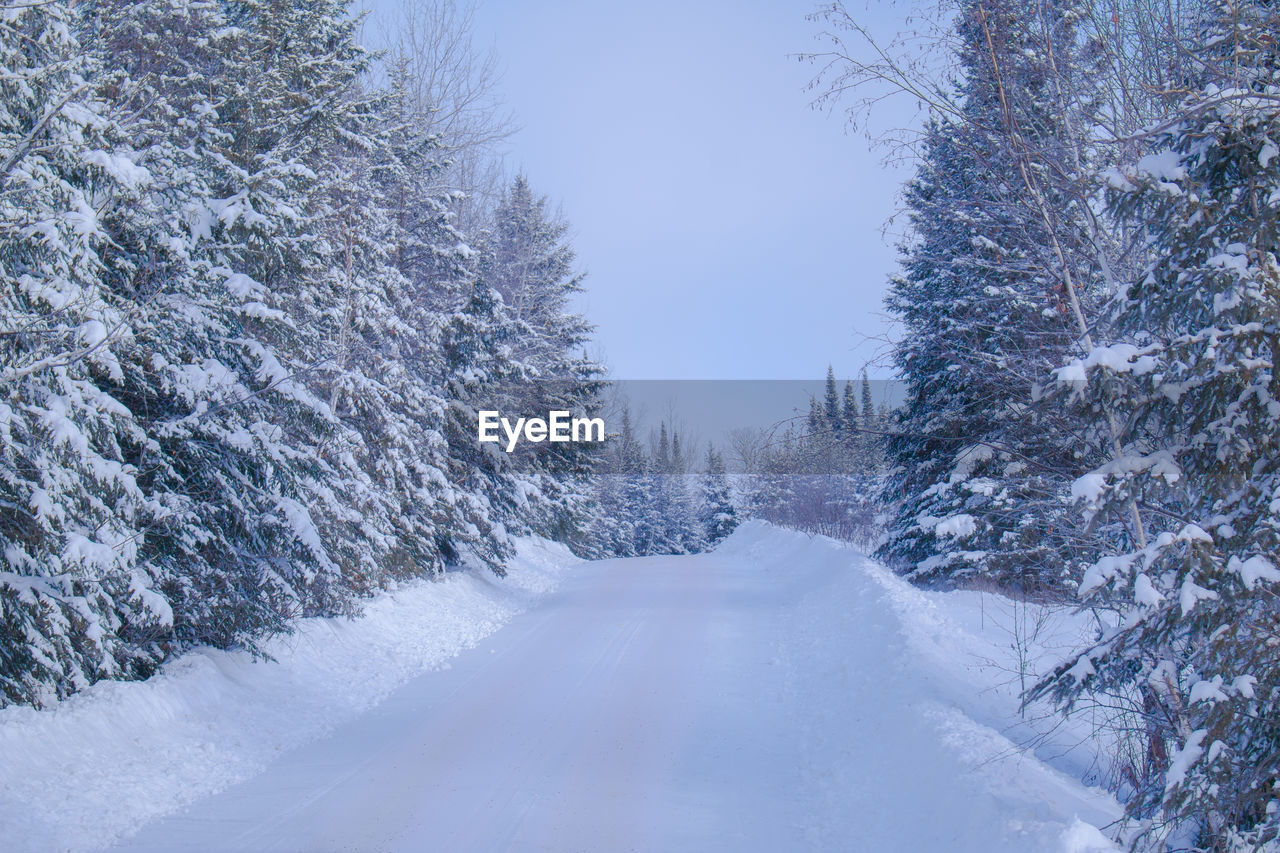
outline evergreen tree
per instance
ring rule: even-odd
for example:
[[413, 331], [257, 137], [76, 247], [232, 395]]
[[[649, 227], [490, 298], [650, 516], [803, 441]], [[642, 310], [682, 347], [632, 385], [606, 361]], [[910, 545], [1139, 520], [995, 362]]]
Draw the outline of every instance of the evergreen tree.
[[702, 488], [702, 499], [699, 517], [702, 527], [702, 533], [707, 548], [713, 547], [734, 531], [738, 522], [726, 469], [722, 456], [709, 444]]
[[349, 137], [333, 155], [340, 179], [332, 185], [329, 217], [335, 286], [328, 319], [333, 381], [328, 394], [335, 413], [351, 431], [350, 456], [359, 468], [352, 476], [364, 505], [361, 514], [382, 573], [397, 577], [442, 572], [445, 563], [465, 548], [497, 570], [506, 545], [484, 515], [486, 493], [468, 493], [464, 484], [493, 483], [471, 469], [502, 461], [480, 457], [463, 434], [477, 384], [495, 370], [488, 362], [504, 336], [494, 330], [483, 293], [474, 291], [474, 272], [467, 264], [475, 256], [448, 222], [447, 199], [428, 195], [421, 187], [441, 166], [439, 141], [424, 134], [410, 108], [402, 70], [393, 68], [386, 91], [379, 93], [370, 113], [380, 120], [360, 138]]
[[623, 429], [619, 444], [621, 488], [621, 499], [619, 511], [629, 520], [630, 538], [628, 552], [637, 556], [644, 556], [656, 553], [662, 538], [661, 516], [655, 511], [656, 502], [653, 467], [632, 430], [628, 413], [624, 410]]
[[636, 436], [628, 407], [623, 406], [620, 416], [620, 432], [609, 440], [606, 451], [597, 464], [599, 472], [598, 502], [600, 511], [592, 522], [593, 539], [603, 543], [602, 552], [619, 557], [643, 556], [650, 553], [661, 533], [655, 508], [655, 499], [649, 462]]
[[519, 378], [518, 367], [509, 360], [508, 340], [516, 332], [503, 315], [500, 296], [482, 282], [475, 282], [467, 305], [450, 318], [442, 339], [446, 359], [448, 404], [445, 433], [449, 448], [449, 481], [452, 501], [471, 521], [471, 528], [445, 528], [439, 535], [444, 557], [454, 561], [465, 549], [484, 560], [499, 574], [505, 574], [500, 564], [510, 553], [510, 544], [499, 530], [504, 520], [516, 518], [529, 497], [509, 455], [475, 439], [479, 407], [492, 405], [495, 398], [490, 389], [508, 387], [513, 378]]
[[878, 421], [872, 393], [871, 384], [864, 369], [861, 379], [861, 407], [862, 429], [869, 435], [878, 430], [880, 425]]
[[103, 258], [104, 283], [133, 304], [133, 352], [143, 370], [124, 372], [117, 397], [138, 415], [149, 439], [137, 458], [143, 486], [163, 512], [137, 540], [139, 558], [173, 615], [169, 629], [129, 638], [154, 660], [196, 643], [254, 646], [257, 636], [281, 628], [309, 600], [331, 609], [340, 605], [337, 563], [320, 541], [305, 504], [322, 466], [312, 463], [308, 450], [280, 434], [281, 409], [259, 392], [277, 383], [279, 393], [317, 402], [281, 372], [277, 356], [248, 330], [286, 327], [282, 313], [265, 305], [263, 288], [210, 254], [210, 222], [222, 201], [212, 187], [223, 162], [215, 152], [227, 140], [210, 97], [211, 82], [224, 78], [232, 37], [219, 7], [200, 3], [137, 4], [101, 0], [84, 5], [79, 23], [103, 70], [93, 81], [151, 176], [145, 192], [100, 199], [109, 248]]
[[1069, 437], [1074, 428], [1051, 407], [1033, 405], [1037, 383], [1071, 351], [1076, 333], [1072, 318], [1079, 296], [1067, 283], [1091, 280], [1092, 261], [1081, 220], [1090, 216], [1073, 177], [1045, 166], [1045, 160], [1067, 150], [1080, 116], [1066, 114], [1057, 90], [1056, 65], [1072, 65], [1082, 46], [1075, 29], [1080, 17], [1069, 1], [1043, 4], [1031, 15], [1021, 3], [977, 1], [962, 3], [955, 24], [964, 76], [957, 90], [958, 114], [933, 120], [925, 131], [924, 158], [906, 193], [914, 236], [903, 249], [903, 274], [893, 281], [887, 303], [907, 329], [894, 357], [908, 394], [888, 441], [889, 473], [881, 493], [892, 514], [888, 539], [879, 553], [895, 566], [920, 580], [953, 580], [984, 572], [1011, 586], [1031, 591], [1065, 585], [1076, 552], [1067, 486], [1080, 465]]
[[[566, 238], [568, 226], [562, 217], [549, 213], [546, 198], [534, 195], [524, 175], [517, 175], [494, 211], [491, 224], [483, 240], [480, 271], [486, 284], [501, 297], [505, 314], [519, 331], [511, 337], [509, 357], [520, 366], [518, 386], [509, 388], [511, 410], [527, 412], [569, 411], [573, 417], [594, 417], [600, 412], [603, 368], [585, 355], [582, 348], [589, 338], [592, 326], [570, 306], [572, 297], [582, 289], [583, 274], [575, 271], [575, 253]], [[529, 529], [570, 542], [580, 541], [580, 528], [585, 524], [591, 473], [598, 448], [588, 442], [544, 443], [528, 450], [520, 460], [522, 473], [531, 479], [529, 504], [517, 515], [503, 519], [517, 529]]]
[[574, 293], [581, 292], [584, 274], [574, 271], [575, 253], [566, 240], [568, 225], [563, 219], [548, 212], [546, 198], [534, 194], [525, 176], [521, 174], [515, 177], [493, 215], [493, 224], [486, 241], [482, 272], [489, 285], [501, 295], [513, 319], [527, 327], [528, 333], [512, 348], [516, 357], [541, 368], [544, 373], [558, 373], [574, 360], [581, 344], [588, 339], [590, 327], [582, 317], [570, 311], [569, 302]]
[[816, 397], [811, 397], [809, 410], [806, 421], [807, 430], [806, 435], [814, 442], [818, 441], [820, 436], [824, 435], [825, 431], [825, 425], [822, 409]]
[[652, 545], [652, 553], [683, 553], [683, 531], [679, 514], [678, 490], [680, 486], [673, 461], [672, 448], [666, 425], [664, 421], [660, 423], [658, 440], [651, 463], [652, 490], [654, 523], [658, 534]]
[[1051, 694], [1067, 705], [1092, 692], [1141, 692], [1155, 778], [1129, 802], [1130, 813], [1146, 818], [1156, 811], [1170, 821], [1148, 825], [1153, 831], [1177, 829], [1201, 850], [1260, 849], [1280, 837], [1275, 791], [1280, 775], [1280, 664], [1274, 649], [1280, 614], [1275, 594], [1280, 546], [1280, 429], [1280, 340], [1276, 325], [1280, 312], [1280, 215], [1274, 202], [1280, 195], [1280, 103], [1279, 11], [1270, 2], [1215, 3], [1199, 40], [1200, 72], [1176, 122], [1156, 139], [1153, 152], [1111, 175], [1112, 210], [1145, 228], [1153, 248], [1150, 266], [1118, 298], [1109, 324], [1122, 342], [1098, 348], [1058, 373], [1082, 395], [1087, 409], [1121, 411], [1113, 458], [1076, 482], [1074, 491], [1087, 508], [1091, 523], [1114, 531], [1114, 548], [1085, 572], [1079, 591], [1086, 601], [1118, 608], [1118, 621], [1038, 687], [1034, 695]]
[[670, 461], [671, 470], [675, 473], [684, 474], [687, 470], [687, 462], [684, 455], [680, 440], [679, 433], [673, 429], [672, 434], [671, 454]]
[[241, 520], [253, 520], [222, 558], [239, 562], [218, 567], [217, 576], [256, 578], [268, 596], [287, 603], [283, 615], [339, 612], [360, 586], [356, 570], [345, 574], [342, 566], [362, 562], [364, 544], [345, 535], [359, 524], [354, 496], [358, 486], [339, 465], [350, 435], [330, 406], [328, 386], [333, 376], [332, 318], [345, 310], [335, 303], [334, 248], [319, 223], [328, 217], [332, 186], [340, 177], [332, 155], [342, 140], [362, 140], [371, 121], [366, 100], [353, 95], [370, 58], [355, 40], [358, 23], [339, 0], [316, 3], [246, 0], [226, 6], [218, 72], [207, 83], [216, 107], [216, 128], [202, 162], [212, 200], [193, 228], [200, 237], [201, 261], [222, 272], [245, 306], [239, 344], [258, 362], [248, 390], [269, 407], [271, 428], [263, 424], [259, 452], [273, 457], [274, 464], [264, 467], [240, 466], [220, 479], [217, 489], [238, 486], [248, 504], [232, 504], [233, 517], [212, 520], [222, 530], [236, 530]]
[[833, 367], [829, 365], [826, 380], [822, 411], [825, 423], [824, 425], [833, 440], [838, 440], [842, 433], [841, 406], [839, 393]]
[[[434, 190], [441, 142], [427, 135], [405, 92], [405, 69], [391, 67], [383, 91], [367, 85], [371, 57], [355, 40], [360, 23], [340, 0], [190, 0], [53, 2], [18, 5], [0, 17], [0, 434], [0, 549], [0, 702], [46, 703], [104, 677], [144, 677], [168, 656], [196, 644], [251, 648], [299, 615], [354, 612], [358, 599], [394, 578], [436, 572], [449, 561], [474, 555], [500, 572], [509, 530], [537, 529], [570, 539], [586, 512], [591, 451], [562, 443], [529, 461], [476, 448], [475, 408], [482, 401], [513, 400], [587, 416], [596, 404], [601, 369], [580, 352], [590, 329], [566, 302], [579, 285], [562, 223], [518, 181], [489, 235], [500, 249], [478, 255], [450, 222], [453, 199]], [[483, 271], [520, 291], [518, 312], [477, 274]], [[647, 493], [629, 497], [636, 518], [653, 518]], [[627, 467], [648, 476], [643, 455], [627, 448]], [[652, 548], [653, 532], [643, 527], [630, 538]], [[532, 377], [561, 384], [520, 386]]]
[[858, 439], [862, 425], [852, 382], [847, 380], [843, 392], [841, 411], [841, 417], [843, 432], [847, 442], [851, 443]]
[[44, 703], [103, 677], [121, 675], [155, 660], [148, 649], [131, 648], [124, 637], [168, 628], [173, 615], [138, 559], [138, 542], [147, 525], [164, 512], [141, 487], [137, 463], [148, 442], [136, 413], [118, 399], [127, 374], [145, 368], [132, 358], [133, 304], [102, 281], [110, 239], [97, 210], [105, 201], [136, 199], [150, 179], [88, 82], [97, 69], [76, 38], [71, 8], [62, 2], [14, 6], [0, 20], [0, 278], [0, 354], [0, 538], [7, 570], [0, 573], [0, 701]]
[[669, 504], [671, 516], [671, 527], [678, 550], [672, 553], [697, 553], [705, 548], [705, 542], [697, 520], [695, 510], [690, 498], [688, 475], [688, 464], [680, 440], [679, 433], [673, 430], [670, 466], [670, 479]]
[[859, 442], [865, 471], [873, 477], [878, 477], [883, 473], [884, 457], [884, 421], [877, 413], [872, 393], [871, 384], [864, 369], [861, 379], [861, 387], [860, 438]]

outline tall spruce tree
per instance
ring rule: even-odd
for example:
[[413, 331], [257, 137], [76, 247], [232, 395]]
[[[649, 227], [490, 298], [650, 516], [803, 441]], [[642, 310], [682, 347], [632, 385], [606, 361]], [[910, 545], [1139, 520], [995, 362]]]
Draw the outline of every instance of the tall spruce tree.
[[1114, 547], [1085, 572], [1079, 591], [1085, 601], [1116, 608], [1120, 616], [1086, 648], [1049, 676], [1034, 692], [1070, 704], [1093, 692], [1140, 693], [1153, 777], [1128, 803], [1131, 815], [1159, 818], [1147, 826], [1159, 838], [1175, 833], [1200, 850], [1258, 850], [1280, 838], [1280, 726], [1280, 657], [1275, 652], [1280, 613], [1275, 592], [1280, 573], [1280, 360], [1280, 99], [1280, 9], [1264, 1], [1214, 3], [1196, 45], [1199, 71], [1176, 122], [1154, 140], [1153, 152], [1110, 176], [1112, 209], [1147, 232], [1153, 250], [1149, 267], [1118, 297], [1109, 323], [1120, 343], [1098, 348], [1059, 372], [1092, 412], [1104, 408], [1122, 412], [1114, 457], [1075, 483], [1092, 524], [1115, 530]]
[[861, 379], [861, 428], [870, 434], [877, 429], [877, 415], [870, 381], [864, 369]]
[[1073, 319], [1081, 282], [1093, 281], [1085, 232], [1078, 219], [1086, 214], [1075, 177], [1052, 170], [1045, 163], [1067, 149], [1080, 116], [1066, 115], [1056, 89], [1058, 65], [1070, 65], [1081, 49], [1075, 26], [1079, 18], [1070, 1], [1039, 4], [1034, 12], [1006, 0], [969, 0], [961, 4], [955, 23], [963, 79], [957, 85], [955, 114], [935, 117], [925, 131], [923, 160], [906, 193], [914, 237], [903, 248], [903, 274], [894, 280], [886, 303], [906, 328], [894, 356], [907, 393], [887, 447], [890, 471], [882, 493], [892, 512], [889, 535], [879, 554], [917, 580], [952, 581], [981, 572], [1028, 591], [1066, 584], [1073, 543], [1068, 483], [1080, 465], [1055, 408], [1033, 405], [1038, 383], [1071, 352], [1077, 332]]
[[136, 302], [102, 280], [112, 274], [110, 237], [99, 212], [106, 206], [138, 199], [153, 176], [138, 160], [92, 85], [95, 61], [78, 40], [72, 7], [59, 1], [15, 6], [0, 17], [0, 370], [0, 536], [5, 564], [0, 574], [0, 702], [45, 703], [103, 677], [124, 675], [155, 662], [150, 649], [133, 647], [127, 639], [170, 627], [172, 612], [139, 560], [139, 541], [148, 525], [165, 512], [140, 485], [139, 459], [149, 443], [138, 417], [119, 397], [127, 376], [144, 369], [131, 342]]
[[267, 405], [271, 417], [256, 429], [262, 450], [275, 464], [237, 467], [223, 483], [238, 485], [245, 503], [229, 507], [234, 517], [215, 522], [221, 527], [245, 537], [228, 550], [220, 575], [253, 577], [267, 595], [286, 603], [286, 615], [341, 611], [359, 585], [357, 572], [344, 572], [345, 564], [361, 561], [362, 543], [345, 535], [357, 525], [353, 482], [338, 464], [349, 434], [331, 407], [326, 381], [333, 377], [330, 318], [344, 309], [334, 303], [333, 248], [320, 224], [328, 217], [335, 171], [330, 156], [342, 138], [361, 139], [368, 121], [366, 101], [352, 94], [370, 59], [355, 39], [359, 23], [339, 0], [316, 3], [246, 0], [226, 5], [220, 72], [208, 82], [217, 116], [216, 134], [203, 159], [213, 199], [197, 226], [203, 260], [222, 275], [244, 306], [239, 344], [258, 362], [248, 390]]
[[651, 461], [653, 485], [653, 506], [654, 522], [658, 533], [652, 548], [654, 553], [684, 553], [682, 515], [678, 491], [683, 487], [682, 481], [678, 479], [672, 444], [665, 421], [659, 425], [659, 435]]
[[876, 412], [870, 379], [864, 369], [861, 378], [860, 388], [861, 406], [859, 428], [859, 444], [863, 454], [864, 468], [871, 477], [878, 477], [883, 474], [884, 460], [884, 419]]
[[[566, 237], [569, 224], [549, 210], [546, 198], [534, 194], [524, 174], [515, 176], [496, 208], [482, 242], [480, 272], [486, 285], [501, 297], [506, 315], [518, 331], [509, 341], [510, 357], [520, 368], [508, 391], [511, 409], [529, 414], [566, 411], [575, 417], [595, 417], [601, 408], [600, 394], [604, 387], [602, 367], [583, 351], [593, 328], [571, 305], [572, 296], [581, 291], [584, 274], [575, 270], [575, 254]], [[529, 500], [518, 515], [504, 519], [516, 529], [528, 529], [581, 545], [589, 508], [591, 471], [599, 446], [585, 442], [546, 443], [527, 449], [519, 460], [522, 473], [530, 479]]]
[[829, 365], [825, 383], [822, 411], [824, 418], [824, 427], [829, 433], [832, 440], [837, 440], [842, 434], [841, 404], [838, 386], [835, 378], [833, 366]]
[[142, 484], [162, 511], [137, 540], [139, 559], [174, 616], [166, 629], [128, 637], [153, 660], [196, 643], [252, 645], [259, 634], [282, 628], [302, 599], [282, 563], [299, 554], [301, 564], [332, 566], [327, 554], [317, 552], [293, 500], [309, 466], [289, 457], [297, 448], [279, 440], [278, 410], [254, 393], [263, 386], [264, 351], [248, 340], [247, 327], [280, 322], [280, 316], [259, 300], [260, 290], [245, 276], [235, 274], [209, 255], [209, 222], [219, 202], [211, 183], [216, 177], [214, 149], [228, 138], [218, 123], [211, 83], [222, 78], [231, 37], [219, 6], [203, 3], [139, 4], [98, 0], [82, 5], [78, 23], [102, 70], [93, 83], [150, 176], [144, 192], [102, 200], [102, 225], [110, 237], [103, 258], [104, 283], [133, 305], [132, 352], [141, 370], [125, 372], [116, 395], [137, 415], [149, 439], [136, 457]]
[[857, 399], [852, 381], [847, 380], [842, 394], [841, 411], [841, 417], [843, 428], [843, 433], [846, 443], [851, 443], [857, 439], [860, 434], [862, 425], [859, 412]]

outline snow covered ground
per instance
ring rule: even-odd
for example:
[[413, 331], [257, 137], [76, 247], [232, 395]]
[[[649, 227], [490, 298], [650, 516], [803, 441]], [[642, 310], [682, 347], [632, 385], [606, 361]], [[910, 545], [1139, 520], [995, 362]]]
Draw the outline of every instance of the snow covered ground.
[[988, 593], [923, 593], [836, 542], [751, 523], [710, 554], [580, 563], [555, 546], [527, 541], [508, 581], [461, 573], [440, 584], [413, 584], [373, 603], [363, 621], [315, 620], [278, 644], [275, 664], [217, 652], [189, 654], [147, 684], [102, 684], [50, 712], [0, 711], [0, 826], [10, 850], [92, 849], [118, 841], [125, 850], [635, 850], [1098, 851], [1114, 849], [1100, 830], [1121, 813], [1111, 796], [1083, 784], [1095, 759], [1079, 727], [1018, 716], [1018, 671], [1042, 668], [1083, 628], [1077, 618], [1029, 609]]
[[[0, 709], [0, 849], [8, 851], [98, 850], [146, 822], [259, 773], [295, 747], [312, 742], [384, 700], [393, 690], [422, 673], [449, 667], [451, 658], [489, 635], [554, 588], [564, 570], [578, 562], [562, 545], [523, 539], [507, 579], [499, 580], [483, 569], [448, 574], [442, 582], [411, 582], [366, 604], [362, 619], [303, 619], [294, 634], [276, 639], [266, 647], [276, 662], [254, 661], [247, 654], [204, 650], [184, 655], [147, 682], [103, 682], [46, 712], [19, 707]], [[216, 840], [195, 849], [218, 849]]]

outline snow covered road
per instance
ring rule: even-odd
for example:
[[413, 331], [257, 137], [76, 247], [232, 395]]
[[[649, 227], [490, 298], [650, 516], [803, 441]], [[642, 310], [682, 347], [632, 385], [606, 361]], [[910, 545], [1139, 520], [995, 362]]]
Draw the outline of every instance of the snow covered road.
[[[1120, 815], [1113, 798], [1077, 780], [1097, 778], [1087, 727], [1019, 719], [1010, 628], [1027, 610], [992, 594], [920, 592], [847, 546], [751, 522], [709, 555], [580, 563], [560, 547], [528, 539], [505, 581], [478, 570], [451, 574], [444, 582], [415, 582], [369, 603], [361, 620], [305, 619], [294, 634], [270, 641], [275, 661], [254, 661], [243, 653], [196, 650], [144, 683], [102, 682], [47, 711], [16, 707], [0, 710], [0, 846], [7, 851], [94, 850], [172, 851], [675, 850], [718, 851], [1113, 851], [1100, 830]], [[1068, 614], [1032, 614], [1038, 626], [1022, 662], [1041, 671], [1077, 642], [1084, 623]], [[1015, 745], [1041, 734], [1035, 754]]]
[[714, 554], [590, 563], [572, 569], [556, 593], [453, 661], [452, 668], [419, 677], [327, 738], [287, 753], [265, 772], [145, 828], [119, 849], [141, 851], [214, 850], [868, 850], [1081, 851], [1110, 849], [1094, 827], [1116, 817], [1114, 802], [1017, 750], [948, 695], [966, 689], [963, 674], [945, 672], [945, 657], [931, 662], [919, 650], [922, 629], [935, 640], [958, 627], [929, 614], [930, 601], [831, 543], [753, 525]]
[[567, 579], [558, 593], [455, 661], [450, 669], [417, 679], [371, 713], [282, 759], [268, 771], [143, 832], [125, 850], [343, 850], [672, 849], [780, 849], [803, 828], [794, 755], [796, 733], [789, 724], [781, 669], [766, 665], [776, 656], [774, 623], [788, 585], [742, 561], [709, 556], [693, 558], [655, 558], [592, 564]]

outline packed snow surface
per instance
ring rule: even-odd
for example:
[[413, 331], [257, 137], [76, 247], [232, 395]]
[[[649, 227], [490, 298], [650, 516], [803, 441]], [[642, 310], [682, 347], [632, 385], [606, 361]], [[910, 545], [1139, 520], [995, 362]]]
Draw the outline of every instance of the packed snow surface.
[[0, 713], [0, 820], [7, 850], [91, 849], [117, 842], [122, 850], [632, 850], [1099, 851], [1115, 849], [1104, 830], [1120, 813], [1113, 798], [1087, 785], [1094, 755], [1073, 727], [1018, 716], [1017, 686], [1078, 639], [1079, 621], [978, 592], [924, 593], [836, 542], [750, 523], [710, 554], [579, 563], [553, 546], [529, 541], [504, 582], [476, 572], [404, 587], [372, 604], [361, 621], [314, 620], [273, 648], [277, 662], [254, 662], [239, 654], [202, 652], [185, 656], [146, 684], [102, 684], [46, 713], [14, 708]]

